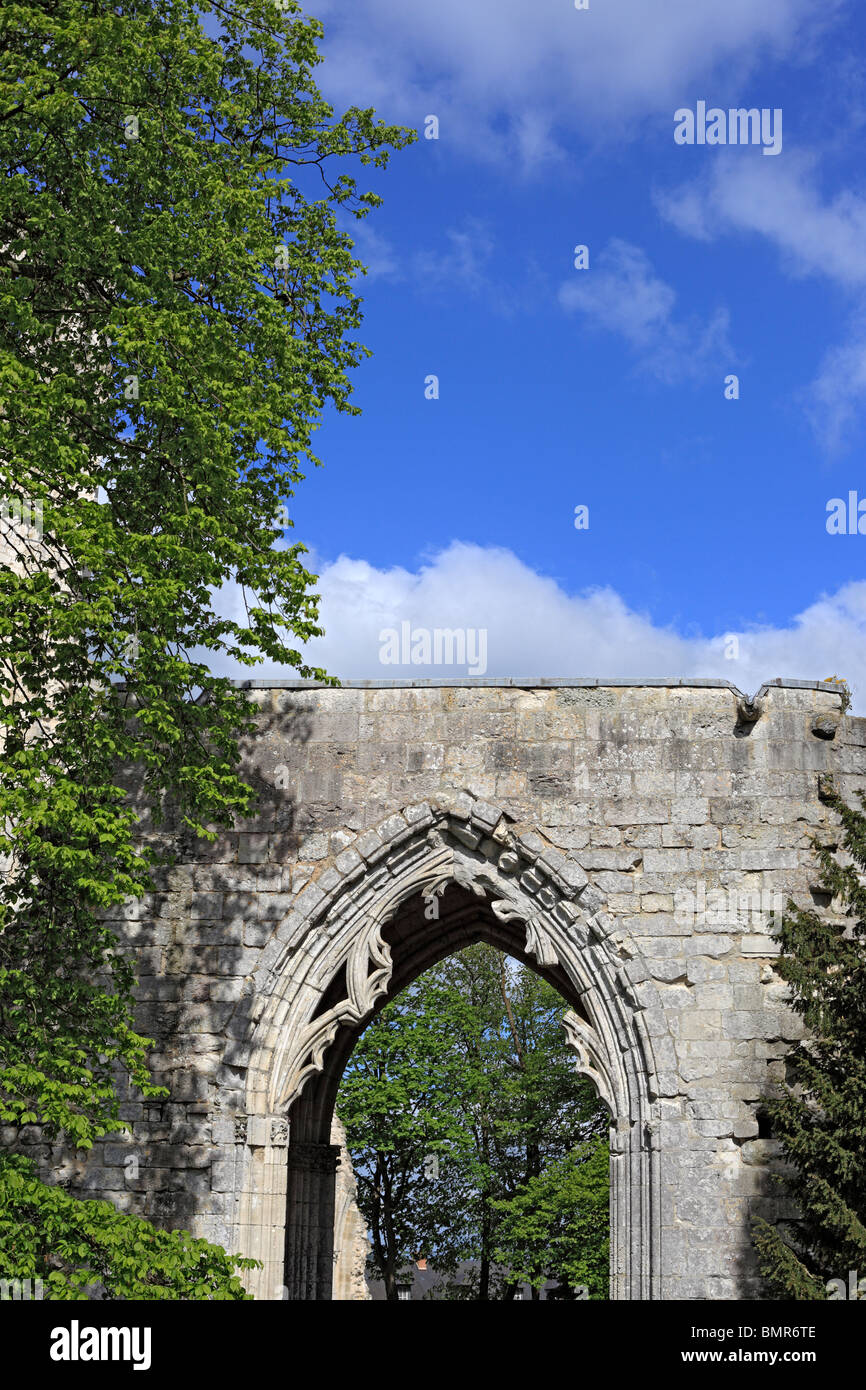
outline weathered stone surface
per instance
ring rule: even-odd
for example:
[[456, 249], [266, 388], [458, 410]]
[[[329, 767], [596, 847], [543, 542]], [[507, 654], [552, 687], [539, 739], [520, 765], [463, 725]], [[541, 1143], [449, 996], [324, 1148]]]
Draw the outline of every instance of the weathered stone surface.
[[371, 1298], [365, 1278], [365, 1268], [370, 1245], [363, 1218], [357, 1204], [357, 1186], [346, 1144], [345, 1130], [336, 1113], [332, 1121], [330, 1143], [340, 1147], [340, 1159], [336, 1182], [334, 1231], [334, 1272], [333, 1299], [339, 1301], [365, 1301]]
[[[445, 927], [424, 918], [423, 903], [457, 894], [476, 905], [490, 932], [569, 981], [569, 1034], [579, 1068], [606, 1098], [612, 1113], [612, 1293], [633, 1298], [744, 1298], [754, 1293], [749, 1204], [768, 1200], [772, 1151], [758, 1135], [757, 1113], [799, 1028], [773, 968], [772, 904], [790, 896], [808, 906], [815, 873], [806, 831], [832, 831], [832, 815], [821, 795], [832, 784], [847, 796], [866, 787], [866, 721], [840, 716], [839, 690], [809, 683], [771, 684], [760, 693], [759, 715], [744, 728], [737, 692], [724, 684], [469, 683], [332, 689], [295, 686], [255, 689], [261, 728], [248, 753], [249, 764], [273, 790], [255, 820], [165, 873], [152, 900], [110, 915], [141, 970], [141, 1027], [158, 1039], [157, 1071], [171, 1089], [168, 1105], [129, 1104], [133, 1142], [109, 1136], [85, 1166], [38, 1148], [44, 1169], [54, 1167], [89, 1196], [102, 1191], [131, 1210], [214, 1237], [266, 1263], [250, 1281], [258, 1297], [279, 1298], [288, 1281], [283, 1260], [287, 1197], [320, 1242], [319, 1289], [336, 1220], [334, 1297], [361, 1297], [363, 1231], [353, 1213], [350, 1169], [341, 1163], [332, 1215], [305, 1209], [302, 1153], [335, 1153], [327, 1091], [334, 1052], [390, 989], [407, 943]], [[312, 1166], [309, 1191], [326, 1192], [330, 1176]], [[381, 932], [399, 917], [402, 936], [391, 950]]]

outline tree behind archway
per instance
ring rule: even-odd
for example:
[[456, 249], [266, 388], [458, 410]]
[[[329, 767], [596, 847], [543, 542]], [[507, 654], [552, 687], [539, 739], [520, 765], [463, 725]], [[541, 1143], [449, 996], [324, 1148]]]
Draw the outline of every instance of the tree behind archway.
[[[594, 1251], [586, 1267], [607, 1270], [609, 1240], [606, 1135], [610, 1117], [589, 1082], [579, 1076], [561, 1024], [566, 1002], [548, 982], [487, 944], [477, 944], [440, 962], [403, 991], [361, 1036], [347, 1067], [337, 1101], [358, 1178], [359, 1201], [372, 1237], [374, 1272], [382, 1278], [388, 1299], [396, 1299], [398, 1271], [417, 1256], [426, 1255], [442, 1278], [442, 1297], [505, 1298], [524, 1280], [536, 1288], [551, 1280], [569, 1290], [580, 1252], [589, 1239]], [[594, 1184], [575, 1185], [572, 1173], [593, 1158]], [[593, 1281], [592, 1297], [607, 1297], [607, 1274]], [[548, 1196], [540, 1205], [530, 1200], [541, 1184]], [[526, 1220], [531, 1208], [532, 1241]]]

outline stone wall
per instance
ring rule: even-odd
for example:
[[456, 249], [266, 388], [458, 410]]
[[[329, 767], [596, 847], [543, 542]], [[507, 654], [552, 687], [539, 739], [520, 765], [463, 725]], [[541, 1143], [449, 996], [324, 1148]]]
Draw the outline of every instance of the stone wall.
[[338, 1301], [368, 1301], [371, 1297], [365, 1276], [366, 1264], [370, 1246], [365, 1224], [357, 1203], [357, 1185], [346, 1143], [345, 1130], [336, 1113], [332, 1120], [330, 1143], [340, 1147], [340, 1160], [336, 1180], [334, 1236], [334, 1267], [333, 1300]]
[[755, 1291], [748, 1227], [752, 1213], [782, 1214], [767, 1182], [768, 1142], [760, 1136], [760, 1105], [799, 1029], [775, 971], [767, 909], [789, 898], [813, 906], [810, 836], [835, 833], [821, 794], [830, 774], [845, 795], [866, 787], [866, 720], [841, 718], [839, 689], [807, 682], [773, 683], [753, 706], [725, 683], [472, 682], [325, 687], [252, 685], [259, 730], [244, 757], [263, 798], [255, 819], [210, 845], [187, 845], [151, 900], [128, 906], [118, 924], [140, 968], [140, 1028], [158, 1040], [153, 1064], [172, 1096], [161, 1106], [131, 1098], [124, 1108], [134, 1136], [109, 1139], [84, 1165], [41, 1149], [41, 1158], [81, 1189], [266, 1260], [256, 1295], [280, 1297], [287, 1161], [300, 1079], [310, 1096], [345, 1026], [356, 1026], [389, 988], [394, 964], [380, 934], [413, 892], [439, 874], [524, 935], [528, 957], [558, 972], [573, 1004], [576, 1062], [608, 1095], [614, 1114], [614, 1293], [620, 1297], [743, 1298]]

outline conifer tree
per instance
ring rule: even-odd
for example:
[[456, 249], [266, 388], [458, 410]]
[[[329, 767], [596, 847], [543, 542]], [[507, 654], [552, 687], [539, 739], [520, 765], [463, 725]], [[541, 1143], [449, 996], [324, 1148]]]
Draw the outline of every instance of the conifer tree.
[[804, 1019], [808, 1036], [794, 1046], [787, 1058], [787, 1081], [767, 1107], [773, 1135], [778, 1140], [787, 1169], [778, 1180], [799, 1209], [799, 1220], [772, 1225], [760, 1218], [754, 1224], [754, 1239], [769, 1298], [819, 1301], [831, 1296], [829, 1281], [846, 1278], [849, 1269], [866, 1273], [866, 883], [866, 795], [859, 793], [860, 809], [849, 806], [833, 791], [826, 800], [841, 819], [841, 857], [828, 845], [816, 846], [822, 888], [841, 907], [841, 913], [821, 915], [790, 906], [778, 933], [782, 952], [776, 969], [792, 990], [792, 1007]]

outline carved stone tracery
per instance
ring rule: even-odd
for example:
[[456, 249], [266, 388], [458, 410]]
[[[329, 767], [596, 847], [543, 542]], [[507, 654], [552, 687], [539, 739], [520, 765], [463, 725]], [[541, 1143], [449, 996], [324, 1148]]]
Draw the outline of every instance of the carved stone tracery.
[[[456, 816], [438, 807], [425, 809], [412, 827], [397, 817], [397, 834], [329, 895], [313, 893], [311, 911], [288, 917], [280, 956], [269, 969], [270, 992], [254, 1037], [248, 1085], [249, 1113], [286, 1114], [311, 1076], [322, 1069], [327, 1050], [342, 1027], [360, 1025], [390, 988], [394, 963], [383, 932], [403, 904], [417, 895], [439, 897], [452, 882], [484, 901], [499, 922], [524, 924], [526, 952], [542, 966], [564, 972], [584, 1016], [569, 1010], [564, 1024], [581, 1073], [590, 1078], [612, 1114], [612, 1297], [652, 1298], [657, 1280], [658, 1196], [653, 1180], [656, 1113], [651, 1097], [659, 1094], [650, 1036], [640, 1020], [650, 985], [639, 996], [624, 968], [629, 959], [604, 910], [604, 899], [568, 858], [533, 834], [522, 836], [500, 816], [492, 839], [490, 807]], [[326, 991], [345, 969], [345, 996], [323, 1009]], [[252, 1192], [245, 1195], [241, 1218], [251, 1224]]]

